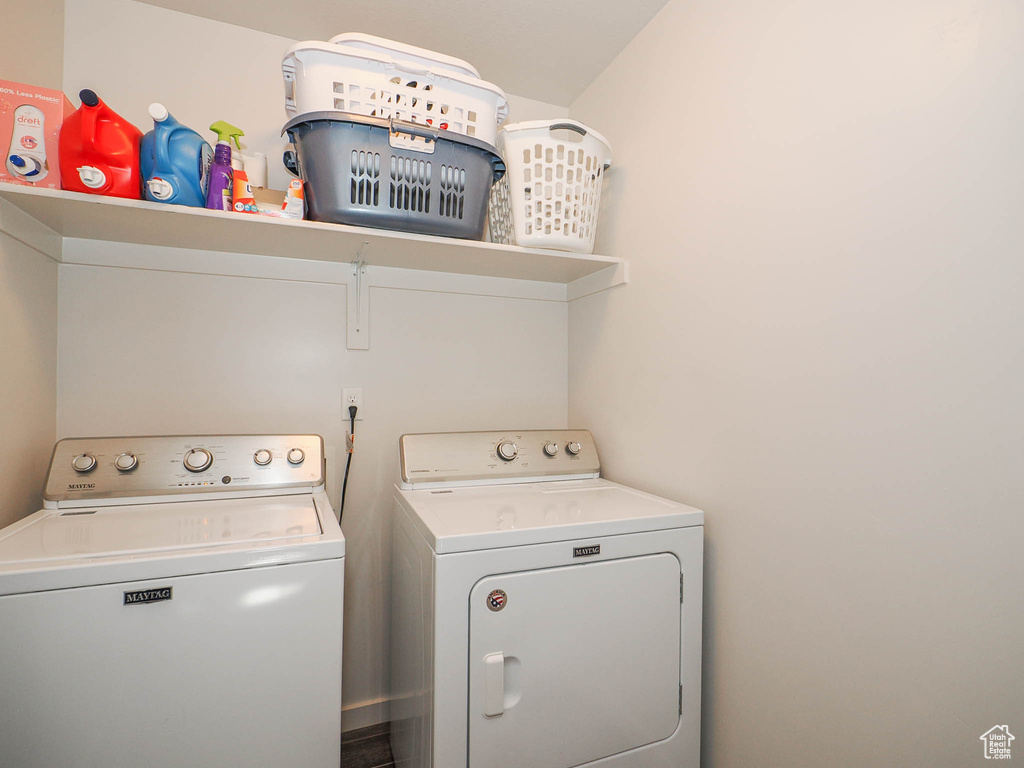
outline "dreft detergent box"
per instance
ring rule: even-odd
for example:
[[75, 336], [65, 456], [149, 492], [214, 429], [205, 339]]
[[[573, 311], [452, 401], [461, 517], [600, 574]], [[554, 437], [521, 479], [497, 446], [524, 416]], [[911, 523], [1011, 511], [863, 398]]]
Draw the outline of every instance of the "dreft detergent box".
[[0, 147], [4, 153], [3, 161], [0, 165], [0, 181], [56, 189], [61, 188], [58, 154], [59, 133], [64, 119], [75, 111], [72, 103], [62, 92], [8, 81], [0, 80]]

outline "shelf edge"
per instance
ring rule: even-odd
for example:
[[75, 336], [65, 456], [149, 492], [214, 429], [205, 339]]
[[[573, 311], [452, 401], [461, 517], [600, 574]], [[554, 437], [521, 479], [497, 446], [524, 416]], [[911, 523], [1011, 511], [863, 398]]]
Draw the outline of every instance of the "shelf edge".
[[[566, 285], [614, 268], [617, 274], [624, 260], [612, 257], [503, 245], [309, 221], [288, 221], [164, 205], [149, 202], [0, 184], [0, 202], [21, 239], [55, 259], [63, 260], [62, 238], [220, 253], [245, 254], [257, 258], [296, 259], [347, 264], [368, 243], [368, 264], [379, 267]], [[416, 262], [422, 256], [422, 268]]]
[[[202, 275], [307, 282], [347, 286], [352, 279], [352, 263], [173, 248], [168, 246], [136, 245], [87, 239], [67, 238], [64, 242], [64, 264], [72, 266], [89, 266]], [[366, 272], [370, 287], [377, 288], [559, 302], [566, 302], [566, 283], [560, 283], [371, 265]]]

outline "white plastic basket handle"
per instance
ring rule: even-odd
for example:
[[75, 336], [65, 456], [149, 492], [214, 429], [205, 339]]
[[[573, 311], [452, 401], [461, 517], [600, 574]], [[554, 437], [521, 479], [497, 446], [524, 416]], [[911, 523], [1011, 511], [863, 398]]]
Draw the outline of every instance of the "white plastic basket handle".
[[404, 61], [399, 64], [393, 61], [388, 64], [389, 69], [399, 70], [407, 74], [412, 74], [424, 76], [433, 76], [434, 74], [429, 67], [408, 61]]
[[451, 78], [443, 74], [439, 74], [427, 66], [406, 61], [398, 62], [391, 61], [385, 66], [388, 71], [399, 73], [406, 78], [415, 77], [435, 84], [439, 83], [450, 82]]

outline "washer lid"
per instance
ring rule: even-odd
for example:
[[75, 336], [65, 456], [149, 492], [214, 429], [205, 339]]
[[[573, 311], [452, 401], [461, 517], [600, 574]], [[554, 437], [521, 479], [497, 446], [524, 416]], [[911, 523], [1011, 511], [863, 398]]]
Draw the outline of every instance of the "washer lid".
[[75, 586], [118, 580], [173, 576], [344, 556], [344, 539], [325, 497], [318, 502], [316, 494], [101, 507], [66, 510], [44, 510], [0, 531], [0, 594]]
[[526, 545], [703, 525], [703, 512], [688, 506], [638, 491], [603, 479], [590, 479], [441, 489], [398, 490], [422, 535], [438, 554]]

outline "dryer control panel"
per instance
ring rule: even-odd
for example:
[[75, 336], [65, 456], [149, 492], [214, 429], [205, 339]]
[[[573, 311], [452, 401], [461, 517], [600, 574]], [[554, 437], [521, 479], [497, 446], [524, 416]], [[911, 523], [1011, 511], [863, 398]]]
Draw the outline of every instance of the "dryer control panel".
[[60, 440], [55, 446], [44, 492], [46, 502], [94, 501], [100, 499], [161, 496], [203, 493], [246, 495], [292, 488], [312, 488], [325, 483], [324, 440], [318, 435], [218, 435], [214, 436], [164, 436], [73, 438]]
[[573, 477], [597, 477], [600, 473], [600, 464], [595, 443], [588, 430], [510, 430], [504, 431], [411, 434], [403, 435], [400, 440], [402, 482], [411, 486], [420, 483], [455, 483], [464, 481], [525, 482], [541, 479]]

